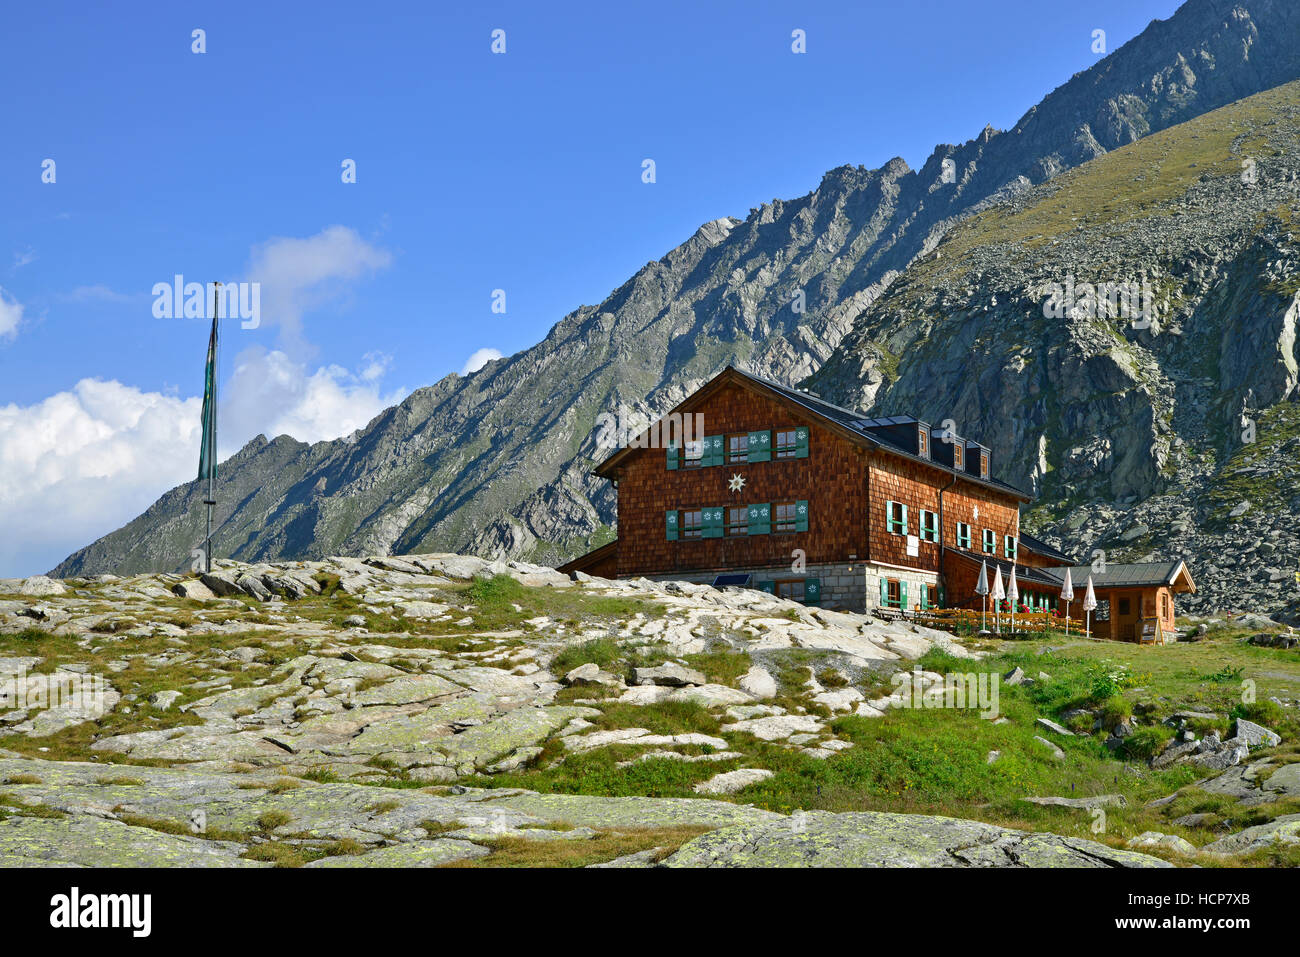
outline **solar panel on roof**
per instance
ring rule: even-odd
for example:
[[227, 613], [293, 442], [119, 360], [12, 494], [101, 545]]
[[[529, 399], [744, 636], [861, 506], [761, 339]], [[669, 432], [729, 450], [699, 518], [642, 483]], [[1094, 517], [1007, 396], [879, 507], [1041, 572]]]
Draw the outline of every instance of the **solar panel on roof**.
[[748, 583], [751, 576], [748, 574], [724, 574], [716, 576], [712, 587], [719, 588], [726, 586], [732, 586], [745, 587]]

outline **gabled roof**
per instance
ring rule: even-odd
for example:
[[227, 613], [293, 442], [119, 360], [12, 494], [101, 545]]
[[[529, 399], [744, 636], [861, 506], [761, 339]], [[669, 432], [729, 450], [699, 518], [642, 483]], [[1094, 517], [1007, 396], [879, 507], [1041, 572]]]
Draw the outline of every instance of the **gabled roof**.
[[1064, 565], [1073, 565], [1073, 558], [1035, 537], [1028, 534], [1021, 530], [1019, 534], [1019, 541], [1022, 548]]
[[[811, 393], [798, 390], [739, 370], [730, 365], [672, 409], [669, 414], [687, 412], [723, 385], [733, 383], [765, 393], [781, 403], [816, 417], [824, 426], [855, 444], [894, 455], [1026, 502], [1032, 500], [1027, 493], [1009, 484], [993, 478], [984, 479], [976, 475], [920, 456], [892, 442], [883, 434], [869, 431], [870, 425], [880, 422], [862, 413], [833, 404]], [[593, 470], [595, 474], [612, 479], [614, 468], [640, 448], [628, 447], [618, 450]], [[652, 428], [647, 428], [641, 435], [647, 437]], [[907, 421], [917, 421], [906, 417], [897, 417]]]
[[[1169, 586], [1176, 592], [1196, 592], [1196, 587], [1184, 562], [1178, 561], [1134, 564], [1121, 564], [1107, 563], [1100, 572], [1088, 565], [1070, 567], [1072, 583], [1077, 592], [1091, 574], [1095, 588], [1112, 588]], [[1064, 582], [1065, 568], [1041, 569], [1059, 582]]]

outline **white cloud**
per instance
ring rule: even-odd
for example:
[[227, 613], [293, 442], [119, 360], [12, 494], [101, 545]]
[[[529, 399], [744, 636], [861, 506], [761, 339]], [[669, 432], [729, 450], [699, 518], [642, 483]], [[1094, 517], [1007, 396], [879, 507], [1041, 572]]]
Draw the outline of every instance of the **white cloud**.
[[462, 376], [469, 375], [477, 371], [489, 362], [504, 357], [498, 349], [488, 347], [476, 350], [468, 359], [461, 371]]
[[119, 303], [149, 298], [142, 294], [134, 296], [116, 291], [102, 284], [80, 286], [65, 294], [61, 294], [59, 298], [64, 301], [75, 302], [90, 302], [94, 301]]
[[359, 374], [364, 381], [372, 382], [381, 379], [388, 369], [392, 361], [392, 356], [386, 353], [372, 351], [363, 355], [362, 359], [366, 364]]
[[304, 443], [339, 438], [365, 426], [375, 415], [404, 398], [407, 390], [399, 389], [382, 395], [376, 377], [365, 378], [375, 365], [372, 359], [359, 376], [338, 365], [324, 366], [309, 374], [306, 366], [291, 359], [285, 352], [251, 349], [237, 357], [235, 368], [221, 396], [220, 443], [223, 457], [232, 453], [260, 432], [270, 438], [286, 433]]
[[[127, 386], [115, 381], [83, 379], [70, 391], [60, 392], [30, 406], [0, 406], [0, 554], [0, 578], [46, 572], [72, 552], [138, 516], [165, 491], [196, 478], [201, 431], [201, 397], [181, 398]], [[405, 397], [404, 388], [381, 394], [377, 381], [363, 378], [375, 363], [368, 358], [360, 376], [334, 364], [311, 372], [279, 351], [251, 350], [237, 359], [233, 374], [223, 386], [219, 424], [220, 457], [223, 461], [259, 433], [271, 438], [284, 433], [306, 442], [342, 437], [367, 424], [376, 414]]]
[[38, 257], [34, 250], [29, 247], [28, 249], [14, 253], [14, 264], [12, 268], [15, 270], [19, 269], [35, 261]]
[[76, 548], [125, 523], [148, 507], [162, 491], [195, 477], [197, 470], [197, 453], [200, 437], [201, 398], [184, 399], [141, 391], [114, 381], [83, 379], [70, 391], [57, 393], [31, 406], [0, 405], [0, 529], [0, 576], [43, 573]]
[[391, 264], [391, 253], [364, 241], [355, 230], [335, 224], [308, 238], [273, 238], [253, 248], [248, 272], [250, 280], [261, 283], [263, 322], [278, 323], [289, 342], [297, 344], [300, 339], [302, 314], [323, 302], [337, 297], [349, 283]]
[[23, 315], [23, 306], [0, 288], [0, 338], [14, 338]]

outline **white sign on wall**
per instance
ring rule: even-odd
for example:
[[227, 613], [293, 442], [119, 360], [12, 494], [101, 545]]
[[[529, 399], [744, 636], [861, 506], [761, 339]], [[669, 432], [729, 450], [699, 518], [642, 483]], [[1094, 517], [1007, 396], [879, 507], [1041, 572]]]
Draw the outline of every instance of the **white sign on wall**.
[[910, 557], [917, 557], [919, 554], [919, 539], [917, 536], [908, 534], [906, 542], [906, 554]]

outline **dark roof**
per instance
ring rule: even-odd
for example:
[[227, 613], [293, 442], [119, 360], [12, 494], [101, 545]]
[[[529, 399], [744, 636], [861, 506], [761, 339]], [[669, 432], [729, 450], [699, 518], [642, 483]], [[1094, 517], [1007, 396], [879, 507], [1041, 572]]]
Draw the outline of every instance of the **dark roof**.
[[1057, 561], [1063, 565], [1073, 565], [1073, 558], [1035, 537], [1028, 534], [1021, 530], [1019, 534], [1020, 545], [1025, 549], [1052, 560]]
[[1027, 501], [1029, 497], [1024, 491], [995, 478], [985, 479], [961, 469], [955, 469], [921, 456], [889, 440], [884, 433], [869, 431], [871, 426], [886, 423], [898, 424], [918, 422], [913, 416], [896, 416], [883, 419], [867, 417], [862, 413], [833, 404], [809, 392], [797, 390], [740, 370], [733, 370], [741, 375], [781, 393], [813, 412], [851, 430], [858, 436], [876, 446], [907, 459], [959, 476], [970, 481], [1008, 493]]
[[[676, 409], [690, 402], [693, 397], [724, 377], [734, 375], [758, 384], [846, 431], [856, 440], [873, 448], [882, 449], [892, 454], [1017, 498], [1027, 502], [1031, 498], [1026, 492], [1009, 484], [993, 478], [985, 479], [961, 469], [956, 469], [917, 454], [889, 440], [885, 434], [868, 430], [873, 425], [878, 425], [882, 420], [869, 418], [862, 413], [836, 405], [810, 392], [798, 390], [729, 366], [685, 399]], [[617, 459], [621, 458], [629, 449], [620, 449], [593, 470], [600, 475]], [[904, 422], [918, 421], [909, 417], [891, 417]]]
[[[1053, 570], [1016, 564], [1015, 568], [1018, 586], [1048, 587], [1059, 592], [1063, 579], [1054, 577], [1048, 573]], [[977, 566], [982, 563], [987, 563], [990, 579], [995, 568], [1001, 572], [1004, 582], [1008, 581], [1012, 568], [1012, 563], [984, 555], [980, 555], [944, 546], [945, 559], [955, 557], [972, 563]]]
[[[1186, 577], [1189, 591], [1195, 592], [1195, 586], [1183, 561], [1132, 564], [1107, 563], [1101, 572], [1088, 565], [1070, 567], [1072, 583], [1077, 590], [1091, 574], [1095, 587], [1119, 588], [1164, 585], [1175, 585], [1180, 577]], [[1066, 568], [1041, 569], [1059, 582], [1063, 582]]]

